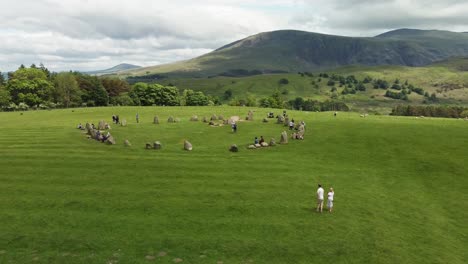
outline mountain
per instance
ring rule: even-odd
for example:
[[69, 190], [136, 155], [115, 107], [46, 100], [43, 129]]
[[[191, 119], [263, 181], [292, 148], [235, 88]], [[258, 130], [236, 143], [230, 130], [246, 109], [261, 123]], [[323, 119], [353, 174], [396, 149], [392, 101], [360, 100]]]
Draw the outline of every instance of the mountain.
[[214, 51], [196, 58], [181, 62], [121, 72], [124, 76], [139, 76], [147, 74], [162, 74], [203, 77], [228, 73], [242, 70], [260, 72], [285, 71], [289, 72], [326, 70], [349, 65], [362, 65], [366, 66], [387, 65], [421, 66], [452, 57], [461, 56], [468, 56], [468, 34], [447, 31], [431, 30], [399, 29], [373, 37], [346, 37], [291, 30], [284, 30], [262, 33], [239, 40], [224, 46]]
[[94, 75], [100, 75], [111, 74], [123, 71], [141, 68], [141, 66], [134, 65], [130, 64], [122, 63], [111, 68], [103, 70], [99, 70], [86, 72], [87, 74]]

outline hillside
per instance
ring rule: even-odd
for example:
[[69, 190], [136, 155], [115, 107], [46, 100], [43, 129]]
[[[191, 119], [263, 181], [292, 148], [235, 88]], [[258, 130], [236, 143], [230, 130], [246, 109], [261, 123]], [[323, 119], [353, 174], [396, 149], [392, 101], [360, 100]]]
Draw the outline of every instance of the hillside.
[[[208, 95], [217, 96], [225, 103], [230, 103], [232, 99], [244, 100], [250, 96], [259, 99], [270, 95], [276, 91], [281, 91], [283, 100], [291, 100], [297, 97], [322, 101], [333, 99], [343, 101], [355, 111], [367, 111], [385, 113], [389, 113], [391, 108], [399, 104], [421, 104], [427, 101], [427, 97], [414, 92], [408, 95], [408, 100], [400, 100], [389, 98], [384, 96], [387, 91], [400, 92], [391, 88], [397, 78], [402, 86], [405, 83], [422, 89], [429, 94], [435, 93], [437, 99], [436, 104], [444, 104], [468, 106], [468, 58], [455, 58], [422, 67], [394, 66], [351, 66], [338, 68], [332, 71], [327, 71], [328, 75], [348, 76], [353, 75], [359, 82], [363, 82], [366, 77], [373, 80], [364, 84], [366, 91], [358, 91], [354, 94], [343, 94], [346, 85], [342, 86], [339, 82], [329, 85], [330, 78], [320, 77], [319, 73], [305, 74], [292, 73], [274, 74], [269, 74], [241, 77], [218, 76], [210, 78], [171, 77], [155, 81], [160, 84], [177, 86], [179, 90], [190, 89], [203, 92]], [[389, 84], [389, 89], [374, 89], [374, 81], [379, 79], [384, 80]], [[279, 84], [280, 79], [288, 79], [288, 84]], [[233, 96], [225, 98], [225, 92], [229, 90]]]
[[142, 67], [140, 66], [130, 64], [122, 63], [111, 68], [103, 70], [99, 70], [86, 72], [87, 74], [94, 75], [100, 75], [111, 74], [123, 71], [137, 69]]
[[176, 63], [121, 72], [121, 76], [138, 76], [157, 73], [178, 76], [203, 77], [222, 74], [241, 69], [251, 71], [264, 72], [285, 71], [290, 72], [323, 70], [352, 65], [376, 66], [383, 65], [421, 66], [456, 56], [468, 56], [468, 35], [464, 33], [458, 33], [446, 31], [401, 29], [382, 34], [375, 37], [346, 37], [321, 34], [301, 31], [285, 30], [262, 33], [231, 43], [205, 55], [189, 60]]

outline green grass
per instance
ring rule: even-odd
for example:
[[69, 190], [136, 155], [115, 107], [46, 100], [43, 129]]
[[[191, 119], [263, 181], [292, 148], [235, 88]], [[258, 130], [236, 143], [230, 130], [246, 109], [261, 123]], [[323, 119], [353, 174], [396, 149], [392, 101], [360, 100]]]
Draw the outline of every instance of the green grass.
[[[245, 116], [249, 109], [228, 107], [174, 108], [169, 107], [123, 108], [97, 108], [0, 114], [0, 263], [124, 263], [172, 263], [175, 258], [182, 258], [184, 263], [330, 263], [466, 263], [468, 203], [466, 193], [468, 186], [466, 160], [468, 153], [466, 134], [468, 122], [461, 120], [375, 116], [361, 118], [355, 113], [339, 113], [336, 119], [329, 113], [289, 112], [293, 118], [307, 122], [306, 140], [259, 150], [244, 149], [254, 136], [274, 137], [278, 140], [283, 127], [272, 122], [264, 124], [260, 121], [270, 109], [255, 109], [255, 122], [240, 122], [238, 134], [231, 133], [229, 126], [214, 128], [200, 122], [188, 122], [189, 117], [216, 114]], [[128, 127], [113, 127], [112, 132], [119, 144], [109, 146], [87, 139], [75, 126], [80, 122], [97, 122], [101, 119], [109, 120], [113, 112], [129, 122]], [[335, 188], [335, 212], [319, 214], [313, 212], [316, 183]], [[156, 140], [162, 141], [163, 149], [159, 151], [144, 150], [144, 144]], [[191, 152], [182, 151], [183, 139], [191, 141], [195, 149]], [[226, 150], [233, 142], [241, 146], [240, 153], [231, 153]], [[170, 114], [181, 119], [181, 123], [171, 124], [164, 122]], [[150, 124], [155, 113], [163, 120], [160, 125]], [[129, 148], [123, 146], [123, 139], [129, 139], [133, 146]], [[133, 122], [136, 111], [140, 114], [141, 124]], [[160, 251], [166, 252], [167, 256], [157, 257]], [[145, 256], [155, 256], [156, 260], [147, 260]]]

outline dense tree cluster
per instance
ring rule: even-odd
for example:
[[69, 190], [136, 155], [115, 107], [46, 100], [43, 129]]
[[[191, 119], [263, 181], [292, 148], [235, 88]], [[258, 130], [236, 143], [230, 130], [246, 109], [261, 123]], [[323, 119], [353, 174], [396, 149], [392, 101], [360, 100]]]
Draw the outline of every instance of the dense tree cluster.
[[349, 111], [349, 108], [345, 103], [337, 101], [329, 101], [321, 102], [314, 100], [310, 100], [312, 99], [304, 100], [302, 97], [298, 97], [293, 100], [288, 101], [288, 108], [297, 110], [310, 111]]
[[85, 106], [130, 105], [164, 105], [168, 106], [183, 105], [202, 105], [219, 104], [219, 98], [206, 96], [201, 92], [186, 90], [180, 95], [179, 90], [173, 86], [164, 86], [157, 84], [137, 83], [132, 87], [123, 79], [92, 76], [76, 72], [70, 72], [52, 73], [41, 64], [39, 68], [34, 64], [27, 68], [22, 65], [17, 71], [10, 73], [7, 81], [0, 72], [0, 109], [7, 111], [35, 109], [62, 108]]
[[0, 79], [0, 108], [7, 111], [34, 109], [38, 108], [43, 109], [61, 107], [94, 106], [106, 106], [111, 102], [126, 101], [119, 98], [129, 91], [130, 87], [126, 81], [118, 79], [106, 78], [100, 78], [76, 72], [70, 72], [52, 73], [42, 64], [38, 67], [33, 64], [28, 68], [22, 65], [14, 72], [8, 73], [8, 80]]
[[401, 105], [398, 105], [392, 109], [391, 115], [400, 116], [419, 116], [436, 117], [457, 118], [461, 118], [468, 117], [468, 109], [462, 107], [452, 106], [436, 106], [432, 105], [428, 106]]

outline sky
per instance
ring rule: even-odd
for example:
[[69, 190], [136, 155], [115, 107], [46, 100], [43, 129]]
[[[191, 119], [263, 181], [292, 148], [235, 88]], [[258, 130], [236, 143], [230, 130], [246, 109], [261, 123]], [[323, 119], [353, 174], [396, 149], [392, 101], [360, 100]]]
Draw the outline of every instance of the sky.
[[464, 0], [332, 0], [272, 0], [266, 1], [252, 0], [48, 0], [0, 0], [0, 72], [16, 70], [22, 64], [27, 65], [42, 63], [53, 71], [77, 70], [83, 71], [109, 68], [121, 63], [128, 63], [144, 66], [150, 66], [194, 58], [234, 41], [262, 32], [284, 29], [291, 29], [330, 34], [361, 37], [374, 36], [384, 32], [400, 28], [434, 29], [464, 32], [468, 31], [468, 1]]

